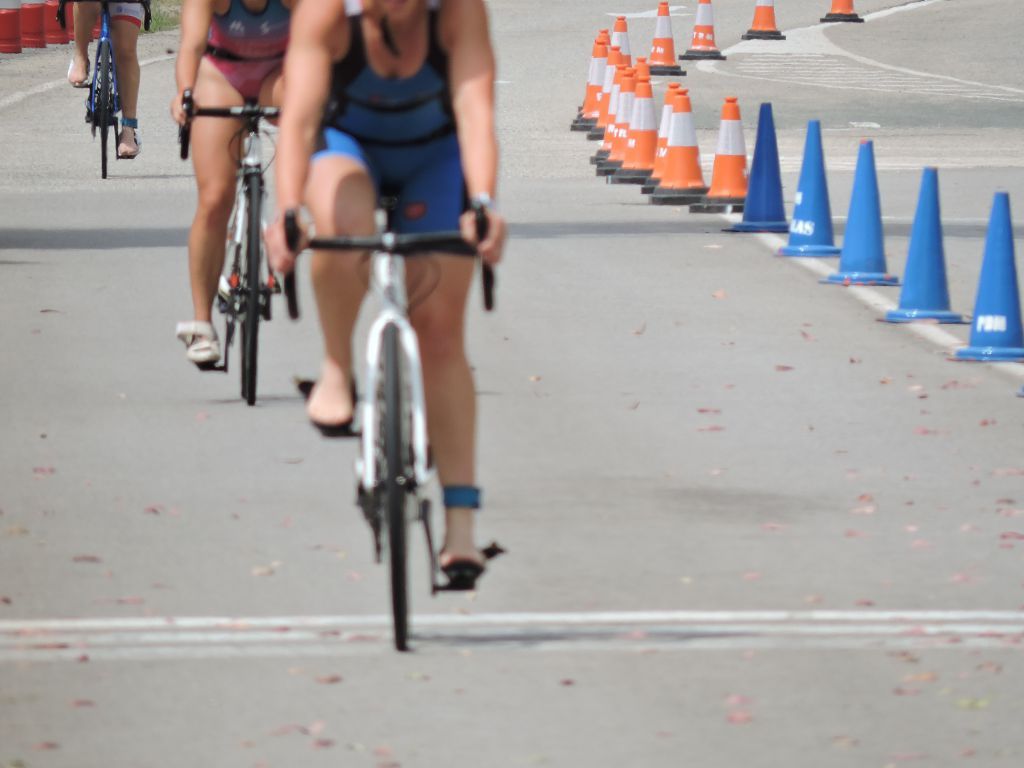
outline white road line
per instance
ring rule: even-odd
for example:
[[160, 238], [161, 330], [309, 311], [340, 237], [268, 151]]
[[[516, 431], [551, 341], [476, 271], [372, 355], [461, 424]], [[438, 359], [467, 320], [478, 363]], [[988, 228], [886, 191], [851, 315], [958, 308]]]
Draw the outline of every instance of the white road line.
[[[48, 82], [24, 91], [16, 92], [0, 99], [0, 110], [19, 103], [33, 96], [39, 95], [60, 87], [67, 87], [70, 91], [70, 86], [65, 77], [60, 79]], [[156, 63], [172, 60], [176, 57], [173, 55], [163, 55], [156, 57], [140, 61], [140, 66], [143, 67]], [[84, 89], [81, 93], [85, 93]]]
[[[751, 56], [735, 64], [737, 71], [729, 71], [728, 66], [714, 60], [697, 62], [697, 68], [703, 71], [729, 76], [772, 81], [784, 80], [825, 88], [877, 91], [879, 84], [877, 70], [885, 70], [900, 76], [888, 80], [906, 92], [926, 95], [938, 93], [948, 97], [1017, 102], [1024, 102], [1024, 89], [1007, 86], [990, 84], [896, 66], [855, 54], [836, 45], [824, 33], [831, 24], [820, 24], [784, 31], [788, 39], [782, 41], [742, 41], [722, 51], [726, 56], [746, 54]], [[919, 10], [942, 0], [922, 0], [917, 2], [865, 15], [863, 20], [870, 22], [898, 13]], [[864, 70], [838, 64], [837, 56], [858, 63], [874, 72], [874, 78]], [[842, 69], [843, 77], [837, 81], [827, 76], [838, 68]], [[813, 71], [799, 71], [806, 67]]]
[[[637, 651], [656, 649], [679, 651], [753, 649], [782, 650], [806, 649], [981, 648], [1018, 648], [1024, 644], [1024, 611], [651, 611], [562, 613], [444, 614], [412, 616], [414, 642], [421, 648], [509, 648], [536, 651], [574, 650]], [[390, 652], [390, 617], [383, 615], [339, 616], [106, 618], [16, 620], [0, 621], [0, 662], [109, 661], [362, 655]]]

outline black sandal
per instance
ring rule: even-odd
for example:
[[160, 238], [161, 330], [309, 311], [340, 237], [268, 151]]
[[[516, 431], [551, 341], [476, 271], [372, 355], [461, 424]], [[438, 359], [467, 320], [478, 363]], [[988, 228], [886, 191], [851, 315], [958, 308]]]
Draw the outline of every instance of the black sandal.
[[[438, 587], [438, 591], [471, 591], [475, 589], [477, 579], [485, 572], [486, 568], [484, 564], [471, 560], [455, 560], [445, 565], [441, 566], [441, 570], [448, 579], [448, 584]], [[489, 546], [482, 550], [485, 561], [493, 559], [507, 551], [493, 541]], [[440, 555], [444, 554], [443, 549]]]

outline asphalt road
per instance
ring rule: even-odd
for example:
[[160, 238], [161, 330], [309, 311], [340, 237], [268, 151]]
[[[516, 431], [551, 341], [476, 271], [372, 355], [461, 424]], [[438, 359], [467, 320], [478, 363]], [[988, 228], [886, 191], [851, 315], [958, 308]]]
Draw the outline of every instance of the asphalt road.
[[[172, 333], [189, 311], [185, 246], [195, 190], [165, 110], [173, 91], [173, 32], [143, 38], [142, 156], [100, 181], [98, 151], [82, 122], [82, 93], [63, 86], [66, 47], [0, 57], [0, 285], [0, 419], [0, 768], [108, 768], [336, 766], [624, 766], [805, 767], [1020, 766], [1024, 617], [1024, 365], [951, 363], [948, 352], [968, 340], [969, 326], [911, 328], [876, 322], [900, 288], [841, 288], [817, 282], [836, 262], [775, 258], [779, 237], [725, 234], [726, 218], [646, 205], [636, 189], [604, 185], [587, 160], [595, 146], [567, 129], [582, 95], [591, 41], [613, 12], [630, 13], [635, 54], [649, 46], [654, 3], [505, 0], [490, 3], [498, 50], [503, 204], [514, 233], [500, 276], [497, 314], [471, 307], [470, 347], [480, 396], [481, 538], [506, 546], [474, 595], [429, 598], [423, 546], [416, 544], [414, 653], [396, 655], [388, 642], [386, 571], [373, 563], [369, 537], [353, 504], [352, 446], [323, 441], [308, 425], [290, 377], [316, 372], [319, 344], [305, 272], [301, 278], [306, 315], [296, 325], [279, 310], [261, 338], [260, 402], [252, 409], [239, 402], [236, 376], [196, 374]], [[866, 24], [819, 26], [828, 0], [777, 2], [778, 23], [789, 38], [776, 53], [739, 40], [752, 18], [753, 0], [716, 2], [716, 37], [728, 61], [687, 69], [701, 148], [709, 167], [723, 96], [739, 96], [751, 151], [758, 103], [773, 102], [787, 204], [791, 212], [807, 119], [822, 119], [836, 234], [842, 240], [859, 140], [875, 140], [889, 271], [902, 274], [922, 167], [938, 166], [952, 308], [972, 313], [993, 193], [1008, 190], [1020, 223], [1024, 188], [1024, 61], [1014, 0], [856, 1]], [[673, 7], [676, 46], [686, 48], [695, 3]]]

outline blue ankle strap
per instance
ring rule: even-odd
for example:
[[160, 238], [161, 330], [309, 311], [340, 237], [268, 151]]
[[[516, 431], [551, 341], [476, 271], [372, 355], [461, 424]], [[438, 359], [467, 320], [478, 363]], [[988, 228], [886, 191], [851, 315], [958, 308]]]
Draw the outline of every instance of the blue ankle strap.
[[122, 118], [120, 120], [122, 128], [127, 128], [138, 129], [138, 118]]
[[443, 503], [446, 508], [460, 508], [479, 509], [481, 505], [481, 492], [479, 488], [474, 486], [470, 486], [453, 485], [443, 487]]

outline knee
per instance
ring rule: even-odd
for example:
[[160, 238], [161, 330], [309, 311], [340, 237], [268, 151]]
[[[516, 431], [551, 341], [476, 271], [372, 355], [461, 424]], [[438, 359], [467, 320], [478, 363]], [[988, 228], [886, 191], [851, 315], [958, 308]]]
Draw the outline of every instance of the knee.
[[215, 184], [207, 184], [200, 188], [196, 216], [196, 221], [211, 227], [226, 228], [234, 202], [234, 196], [235, 190], [233, 185]]
[[425, 368], [440, 367], [464, 359], [463, 327], [461, 319], [449, 312], [438, 311], [417, 317], [416, 328], [420, 344], [420, 349]]

